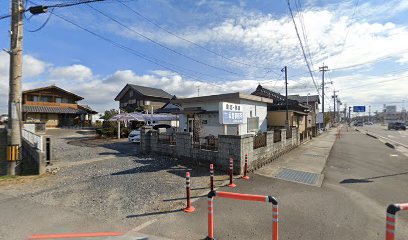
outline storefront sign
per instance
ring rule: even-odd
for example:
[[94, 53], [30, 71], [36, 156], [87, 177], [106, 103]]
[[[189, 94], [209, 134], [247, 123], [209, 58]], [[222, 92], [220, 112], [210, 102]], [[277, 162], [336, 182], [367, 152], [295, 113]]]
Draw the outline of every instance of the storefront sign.
[[243, 110], [242, 105], [233, 103], [224, 102], [220, 102], [219, 105], [219, 118], [220, 124], [242, 124], [244, 116], [243, 115]]

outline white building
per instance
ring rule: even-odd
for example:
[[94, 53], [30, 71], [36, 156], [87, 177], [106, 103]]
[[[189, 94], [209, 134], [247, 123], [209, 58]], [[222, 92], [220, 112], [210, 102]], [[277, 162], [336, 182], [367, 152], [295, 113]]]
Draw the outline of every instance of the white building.
[[237, 92], [233, 93], [205, 96], [180, 99], [174, 100], [181, 105], [182, 110], [179, 116], [179, 131], [194, 132], [199, 132], [200, 137], [204, 137], [210, 135], [218, 136], [220, 134], [237, 135], [241, 135], [249, 133], [255, 133], [259, 131], [263, 132], [267, 131], [267, 103], [273, 103], [272, 99], [249, 95]]

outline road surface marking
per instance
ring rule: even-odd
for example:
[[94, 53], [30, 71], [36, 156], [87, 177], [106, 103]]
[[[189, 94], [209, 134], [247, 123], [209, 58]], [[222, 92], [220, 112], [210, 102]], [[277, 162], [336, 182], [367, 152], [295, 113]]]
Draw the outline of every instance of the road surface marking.
[[390, 154], [391, 157], [398, 157], [398, 155], [394, 154]]
[[390, 135], [387, 136], [390, 138], [396, 138], [394, 136]]
[[156, 222], [157, 220], [158, 219], [154, 219], [150, 220], [132, 229], [131, 231], [137, 232]]

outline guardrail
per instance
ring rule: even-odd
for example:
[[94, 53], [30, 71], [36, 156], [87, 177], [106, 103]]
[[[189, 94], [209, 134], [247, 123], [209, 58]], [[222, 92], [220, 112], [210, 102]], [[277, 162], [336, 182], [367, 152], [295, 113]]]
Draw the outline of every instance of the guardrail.
[[22, 137], [26, 140], [33, 145], [42, 152], [44, 152], [43, 143], [43, 138], [42, 136], [29, 131], [25, 129], [22, 129]]

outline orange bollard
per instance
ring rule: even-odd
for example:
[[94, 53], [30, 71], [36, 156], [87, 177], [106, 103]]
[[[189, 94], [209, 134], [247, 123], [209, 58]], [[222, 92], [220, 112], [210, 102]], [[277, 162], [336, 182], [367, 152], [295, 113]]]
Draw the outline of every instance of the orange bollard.
[[388, 206], [386, 216], [386, 240], [395, 240], [395, 233], [396, 217], [396, 213], [401, 210], [408, 210], [408, 203], [403, 203], [405, 204], [392, 204]]
[[249, 180], [250, 179], [248, 175], [247, 177], [248, 165], [248, 156], [249, 155], [245, 154], [245, 159], [244, 172], [244, 176], [242, 178], [246, 180]]
[[186, 195], [187, 205], [184, 209], [184, 212], [194, 212], [195, 210], [195, 209], [192, 205], [191, 207], [190, 192], [190, 173], [188, 172], [186, 172], [186, 193], [187, 191]]
[[210, 181], [211, 191], [214, 191], [214, 168], [213, 164], [210, 164]]
[[229, 163], [230, 171], [230, 182], [227, 186], [232, 188], [236, 187], [236, 184], [233, 183], [233, 159], [234, 158], [230, 157], [230, 165]]
[[272, 208], [272, 213], [273, 217], [272, 222], [272, 240], [278, 240], [278, 220], [279, 222], [278, 215], [278, 207], [277, 203], [273, 203]]
[[214, 240], [214, 219], [213, 212], [214, 214], [213, 207], [213, 197], [214, 193], [212, 190], [208, 195], [208, 234], [206, 238], [204, 239], [209, 240]]

